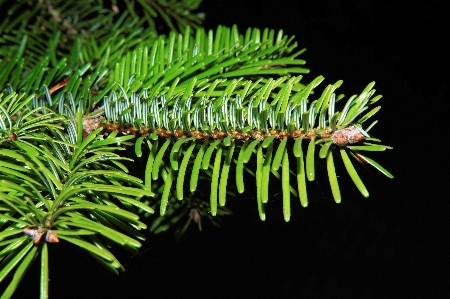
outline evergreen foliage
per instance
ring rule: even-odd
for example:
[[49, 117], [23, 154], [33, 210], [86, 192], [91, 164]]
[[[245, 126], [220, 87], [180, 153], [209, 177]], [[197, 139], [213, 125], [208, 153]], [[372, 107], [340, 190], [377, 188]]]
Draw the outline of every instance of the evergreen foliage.
[[[324, 159], [334, 200], [339, 204], [341, 197], [335, 166], [335, 159], [341, 159], [350, 177], [363, 196], [370, 196], [354, 166], [370, 164], [389, 178], [394, 176], [364, 153], [390, 149], [368, 134], [377, 121], [367, 124], [381, 106], [372, 107], [382, 96], [375, 96], [374, 83], [370, 83], [360, 94], [348, 98], [336, 93], [343, 81], [328, 85], [320, 92], [315, 89], [325, 79], [320, 76], [308, 83], [302, 82], [302, 75], [309, 72], [293, 37], [286, 36], [283, 31], [251, 29], [242, 32], [235, 26], [207, 30], [201, 27], [202, 14], [194, 12], [200, 1], [82, 1], [17, 1], [9, 7], [7, 1], [0, 1], [0, 10], [7, 12], [0, 24], [0, 282], [8, 285], [1, 298], [10, 298], [35, 258], [41, 258], [41, 298], [48, 298], [48, 244], [64, 240], [87, 251], [95, 260], [116, 274], [124, 268], [109, 249], [114, 243], [136, 254], [146, 231], [157, 233], [192, 220], [199, 224], [201, 214], [218, 226], [218, 216], [232, 213], [224, 206], [228, 196], [244, 192], [247, 185], [256, 186], [257, 210], [262, 221], [266, 218], [264, 207], [268, 200], [269, 180], [281, 180], [283, 215], [287, 222], [291, 216], [291, 197], [298, 198], [303, 208], [308, 205], [307, 183], [315, 180], [316, 159]], [[135, 158], [146, 162], [141, 177], [131, 175], [128, 169]], [[165, 35], [157, 32], [166, 27], [171, 31]], [[244, 180], [253, 175], [254, 180]]]

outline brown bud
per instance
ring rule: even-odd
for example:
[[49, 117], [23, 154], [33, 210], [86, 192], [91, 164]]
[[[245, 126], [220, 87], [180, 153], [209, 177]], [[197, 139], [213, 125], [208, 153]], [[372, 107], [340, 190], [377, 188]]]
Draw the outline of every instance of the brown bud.
[[99, 127], [100, 127], [100, 122], [105, 118], [102, 116], [92, 119], [90, 118], [85, 116], [82, 121], [83, 127], [83, 138], [87, 137], [90, 133]]
[[59, 239], [56, 232], [51, 230], [48, 230], [46, 236], [46, 242], [51, 243], [58, 243], [59, 241]]
[[199, 210], [192, 208], [194, 209], [191, 209], [189, 213], [189, 217], [190, 217], [195, 221], [193, 222], [198, 223], [200, 219], [200, 215], [198, 211]]
[[39, 231], [39, 230], [35, 232], [33, 236], [33, 242], [36, 244], [38, 244], [42, 242], [43, 240], [43, 238], [46, 233], [45, 231]]
[[22, 231], [24, 233], [29, 236], [34, 236], [35, 234], [39, 229], [39, 227], [35, 226], [27, 226], [29, 227], [25, 227]]
[[333, 143], [340, 146], [344, 146], [348, 144], [356, 143], [365, 139], [364, 135], [361, 134], [357, 128], [353, 126], [349, 126], [349, 127], [335, 131], [333, 135], [332, 134]]

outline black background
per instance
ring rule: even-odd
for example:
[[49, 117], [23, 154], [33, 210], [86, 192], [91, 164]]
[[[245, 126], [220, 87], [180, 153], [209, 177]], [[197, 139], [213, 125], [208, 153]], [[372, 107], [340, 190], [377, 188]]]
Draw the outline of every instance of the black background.
[[[343, 201], [340, 205], [333, 203], [326, 176], [311, 185], [310, 206], [305, 209], [293, 201], [291, 222], [283, 221], [280, 188], [273, 186], [265, 223], [259, 220], [255, 199], [250, 191], [227, 202], [235, 215], [226, 218], [220, 230], [205, 223], [202, 234], [194, 227], [177, 243], [172, 234], [151, 237], [144, 244], [141, 257], [118, 254], [127, 271], [116, 278], [91, 261], [88, 255], [63, 244], [51, 246], [50, 265], [50, 298], [245, 298], [436, 298], [449, 297], [444, 288], [448, 281], [448, 264], [441, 258], [448, 249], [448, 218], [444, 180], [448, 178], [447, 156], [448, 147], [444, 146], [448, 133], [448, 49], [443, 46], [448, 34], [443, 27], [447, 18], [446, 1], [431, 1], [413, 6], [393, 3], [398, 1], [259, 1], [258, 6], [249, 1], [221, 1], [205, 0], [200, 8], [206, 14], [205, 28], [214, 30], [218, 24], [229, 26], [236, 24], [242, 33], [249, 27], [283, 29], [286, 34], [295, 35], [300, 47], [309, 49], [302, 55], [311, 71], [305, 78], [306, 83], [321, 74], [326, 78], [322, 88], [343, 78], [345, 84], [338, 90], [348, 96], [360, 92], [370, 81], [376, 81], [377, 94], [383, 94], [377, 125], [371, 132], [373, 136], [382, 139], [382, 143], [393, 146], [393, 150], [371, 156], [395, 175], [393, 181], [376, 172], [362, 177], [370, 192], [369, 199], [363, 198], [344, 173], [341, 182]], [[35, 270], [20, 286], [15, 298], [28, 298], [39, 289]]]

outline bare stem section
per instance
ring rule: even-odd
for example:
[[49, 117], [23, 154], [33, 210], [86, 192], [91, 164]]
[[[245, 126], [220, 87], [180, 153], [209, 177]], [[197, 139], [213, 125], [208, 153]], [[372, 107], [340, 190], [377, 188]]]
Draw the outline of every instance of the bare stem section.
[[364, 135], [354, 126], [350, 126], [333, 132], [329, 127], [323, 130], [316, 128], [310, 129], [307, 133], [304, 129], [296, 130], [291, 132], [278, 130], [270, 130], [266, 131], [253, 129], [246, 132], [234, 130], [230, 130], [227, 132], [216, 130], [209, 131], [191, 130], [189, 132], [177, 129], [173, 132], [164, 128], [156, 128], [152, 130], [143, 126], [136, 128], [129, 126], [121, 127], [118, 123], [109, 122], [106, 124], [101, 124], [102, 117], [83, 122], [83, 132], [90, 132], [101, 126], [106, 134], [113, 131], [117, 131], [122, 134], [127, 135], [132, 134], [147, 135], [153, 133], [166, 138], [172, 137], [181, 138], [194, 137], [201, 140], [210, 139], [221, 139], [228, 137], [239, 140], [260, 139], [264, 140], [268, 137], [273, 136], [278, 139], [292, 138], [295, 139], [299, 138], [308, 139], [318, 138], [319, 139], [327, 139], [331, 138], [334, 144], [340, 146], [357, 143], [365, 139]]

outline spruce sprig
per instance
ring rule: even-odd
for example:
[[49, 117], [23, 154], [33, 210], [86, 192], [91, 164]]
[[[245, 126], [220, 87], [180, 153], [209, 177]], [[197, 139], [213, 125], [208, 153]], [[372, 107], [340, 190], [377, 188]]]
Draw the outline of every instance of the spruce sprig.
[[[57, 243], [61, 239], [73, 244], [85, 250], [99, 262], [114, 273], [123, 269], [120, 263], [108, 249], [111, 243], [116, 243], [131, 252], [136, 253], [141, 244], [138, 240], [145, 240], [145, 236], [138, 231], [147, 227], [136, 214], [138, 208], [153, 214], [153, 209], [141, 202], [140, 197], [154, 195], [143, 187], [142, 180], [128, 174], [128, 170], [122, 163], [125, 159], [114, 152], [123, 148], [116, 144], [125, 141], [131, 136], [116, 137], [112, 134], [106, 138], [98, 134], [102, 129], [97, 129], [83, 139], [72, 138], [60, 128], [51, 124], [62, 120], [50, 117], [44, 131], [37, 121], [34, 132], [29, 134], [21, 134], [22, 129], [13, 139], [2, 141], [0, 169], [0, 189], [1, 211], [0, 218], [2, 229], [0, 236], [0, 261], [0, 280], [3, 281], [12, 270], [16, 272], [2, 296], [11, 296], [28, 267], [40, 252], [42, 257], [41, 279], [48, 282], [48, 264], [47, 243]], [[43, 284], [41, 294], [48, 294], [48, 284]]]

